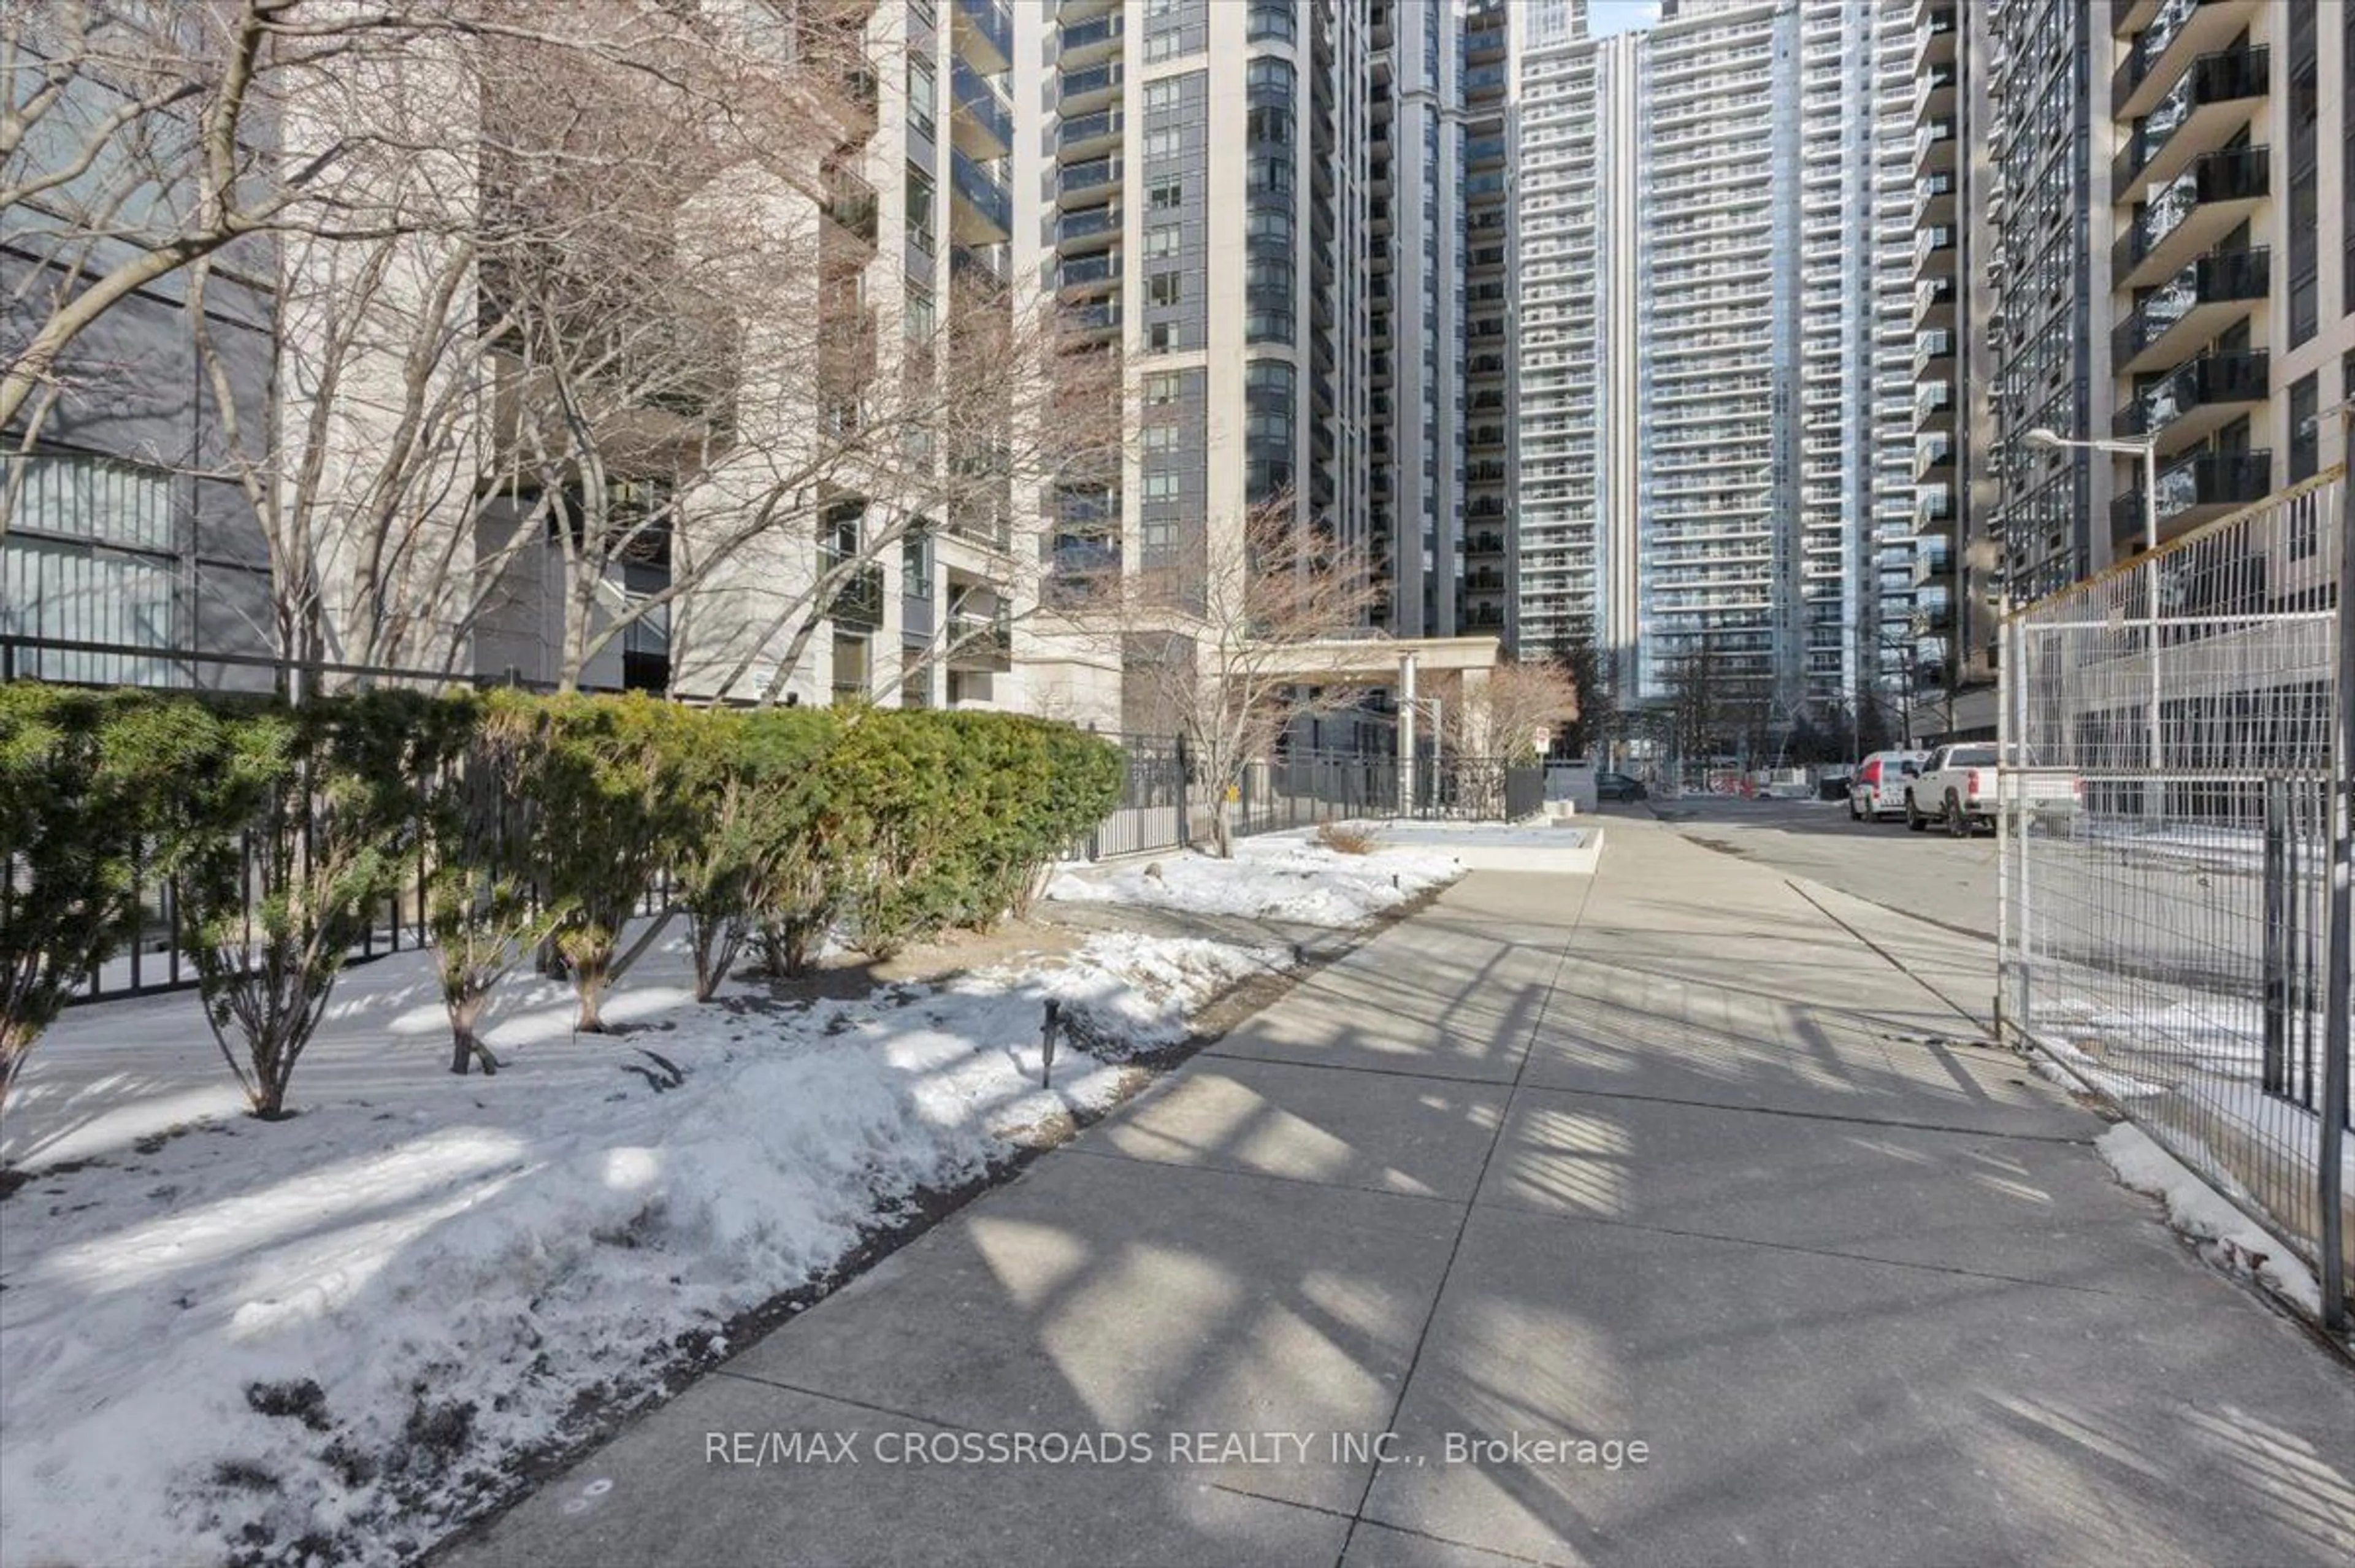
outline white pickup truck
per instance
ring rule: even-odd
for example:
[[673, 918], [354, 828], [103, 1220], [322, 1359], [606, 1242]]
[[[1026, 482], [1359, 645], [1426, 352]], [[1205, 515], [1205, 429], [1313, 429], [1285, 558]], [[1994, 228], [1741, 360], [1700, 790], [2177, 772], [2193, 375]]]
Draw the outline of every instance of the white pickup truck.
[[2083, 780], [2071, 770], [2032, 764], [1998, 769], [1998, 747], [1992, 742], [1950, 744], [1934, 751], [1917, 776], [1906, 781], [1905, 817], [1909, 830], [1924, 831], [1935, 822], [1955, 837], [1966, 837], [1981, 827], [1994, 827], [1998, 812], [2007, 805], [2046, 822], [2079, 809]]

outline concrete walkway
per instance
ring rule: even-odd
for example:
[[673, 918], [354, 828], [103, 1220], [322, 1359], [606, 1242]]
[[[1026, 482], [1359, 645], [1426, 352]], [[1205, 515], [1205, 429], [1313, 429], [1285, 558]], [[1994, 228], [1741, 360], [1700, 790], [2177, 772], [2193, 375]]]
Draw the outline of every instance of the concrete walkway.
[[[2344, 1563], [2355, 1553], [2355, 1376], [2181, 1247], [2087, 1147], [2100, 1124], [1976, 1036], [1966, 1017], [1830, 918], [1849, 920], [1967, 1009], [1988, 991], [1983, 947], [1825, 893], [1818, 908], [1770, 871], [1696, 848], [1658, 825], [1619, 820], [1593, 880], [1483, 873], [1312, 979], [1161, 1087], [645, 1418], [452, 1556], [466, 1565], [729, 1563], [1448, 1565], [1511, 1563]], [[1145, 1463], [993, 1463], [1013, 1434], [1132, 1434]], [[933, 1443], [943, 1462], [890, 1463]]]

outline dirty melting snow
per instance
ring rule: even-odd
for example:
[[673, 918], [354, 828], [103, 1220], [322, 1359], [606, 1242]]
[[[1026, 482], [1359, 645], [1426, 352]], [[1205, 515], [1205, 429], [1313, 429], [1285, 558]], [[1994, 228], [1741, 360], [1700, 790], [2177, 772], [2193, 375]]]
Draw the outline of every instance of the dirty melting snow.
[[[1, 1210], [0, 1530], [12, 1562], [123, 1564], [229, 1560], [390, 1562], [410, 1555], [508, 1488], [511, 1461], [571, 1430], [577, 1409], [607, 1414], [649, 1397], [736, 1315], [826, 1273], [919, 1192], [976, 1179], [1010, 1152], [1008, 1134], [1117, 1098], [1124, 1055], [1183, 1040], [1190, 1015], [1240, 979], [1289, 961], [1288, 951], [1113, 933], [1068, 953], [851, 1002], [770, 1003], [741, 988], [719, 1006], [692, 1005], [676, 944], [654, 953], [614, 1002], [630, 1033], [575, 1038], [560, 988], [518, 977], [489, 1036], [508, 1064], [494, 1080], [450, 1078], [429, 966], [409, 955], [352, 971], [294, 1085], [302, 1114], [270, 1126], [240, 1116], [192, 997], [75, 1008], [39, 1047], [0, 1147], [29, 1179]], [[1042, 1002], [1051, 996], [1082, 1025], [1040, 1088]]]

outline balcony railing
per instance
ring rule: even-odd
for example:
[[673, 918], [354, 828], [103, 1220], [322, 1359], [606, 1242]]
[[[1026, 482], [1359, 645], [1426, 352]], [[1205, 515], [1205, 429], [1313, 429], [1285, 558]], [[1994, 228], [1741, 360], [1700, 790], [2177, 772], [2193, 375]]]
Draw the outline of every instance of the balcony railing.
[[958, 110], [969, 113], [999, 150], [1010, 150], [1013, 144], [1013, 117], [1010, 106], [997, 86], [976, 71], [961, 59], [954, 62], [952, 79]]
[[998, 175], [961, 150], [952, 151], [952, 187], [996, 232], [996, 239], [1010, 235], [1013, 219], [1011, 196]]
[[1112, 61], [1083, 70], [1063, 72], [1059, 79], [1059, 101], [1064, 102], [1119, 87], [1124, 80], [1123, 67], [1119, 61]]
[[1004, 0], [954, 0], [959, 18], [987, 49], [994, 50], [996, 58], [991, 64], [993, 69], [1002, 69], [1012, 60], [1014, 49], [1012, 16]]
[[1064, 166], [1058, 175], [1058, 191], [1066, 198], [1077, 193], [1119, 185], [1123, 176], [1122, 160], [1117, 156], [1109, 156]]
[[878, 236], [878, 199], [874, 187], [863, 178], [844, 169], [835, 168], [826, 171], [826, 211], [831, 219], [871, 246]]
[[1117, 235], [1122, 228], [1122, 212], [1117, 203], [1066, 214], [1058, 219], [1056, 235], [1059, 242], [1069, 241], [1108, 233]]
[[2122, 286], [2125, 279], [2202, 206], [2264, 197], [2269, 191], [2270, 149], [2261, 144], [2211, 153], [2199, 157], [2181, 176], [2153, 191], [2113, 246], [2114, 283]]
[[[837, 590], [828, 608], [829, 618], [846, 626], [876, 627], [881, 623], [884, 588], [883, 569], [879, 564], [869, 564], [855, 568]], [[834, 570], [845, 559], [832, 550], [821, 549], [818, 561], [822, 572]]]
[[2217, 103], [2264, 97], [2269, 87], [2269, 50], [2262, 46], [2221, 51], [2198, 58], [2174, 89], [2137, 122], [2114, 164], [2113, 188], [2122, 193], [2178, 133], [2193, 120], [2198, 110]]
[[[2197, 509], [2211, 511], [2245, 505], [2263, 499], [2271, 486], [2271, 453], [2267, 450], [2224, 453], [2202, 453], [2179, 462], [2158, 475], [2157, 525], [2162, 535], [2169, 524]], [[2120, 546], [2140, 541], [2146, 547], [2156, 542], [2147, 539], [2149, 522], [2142, 492], [2138, 489], [2121, 494], [2112, 501], [2113, 540]]]
[[2212, 251], [2193, 261], [2155, 289], [2113, 333], [2113, 362], [2124, 366], [2158, 342], [2195, 309], [2207, 304], [2264, 300], [2270, 292], [2270, 251], [2263, 246], [2248, 249]]
[[1092, 142], [1121, 134], [1124, 123], [1124, 113], [1118, 109], [1104, 109], [1062, 121], [1058, 129], [1058, 149], [1067, 151]]
[[1124, 15], [1117, 9], [1091, 20], [1064, 26], [1060, 34], [1060, 49], [1067, 55], [1120, 38], [1124, 32]]
[[1121, 257], [1117, 247], [1107, 251], [1062, 260], [1058, 265], [1057, 280], [1059, 287], [1073, 287], [1119, 280], [1121, 269]]
[[1004, 246], [971, 246], [960, 244], [952, 247], [952, 276], [999, 284], [1007, 283]]
[[2143, 389], [2115, 413], [2112, 432], [2118, 437], [2134, 437], [2158, 432], [2201, 408], [2264, 401], [2269, 394], [2269, 357], [2264, 350], [2211, 353], [2189, 362]]

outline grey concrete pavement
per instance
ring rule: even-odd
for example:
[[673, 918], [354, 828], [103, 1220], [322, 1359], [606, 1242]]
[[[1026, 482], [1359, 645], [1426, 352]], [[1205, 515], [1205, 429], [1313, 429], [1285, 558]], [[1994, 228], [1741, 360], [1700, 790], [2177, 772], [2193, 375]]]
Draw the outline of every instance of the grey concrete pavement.
[[[1697, 848], [1663, 825], [1619, 820], [1593, 880], [1480, 874], [1321, 972], [1161, 1086], [648, 1415], [450, 1556], [464, 1565], [910, 1563], [1460, 1568], [1503, 1563], [2332, 1563], [2355, 1554], [2355, 1375], [2174, 1242], [2146, 1201], [2115, 1185], [2088, 1144], [2100, 1124], [1977, 1038], [1970, 1019], [1764, 868]], [[997, 1463], [989, 1447], [1012, 1433], [1135, 1435], [1144, 1463]], [[1909, 924], [1889, 946], [1959, 988], [1985, 944]], [[849, 1433], [858, 1464], [792, 1454], [763, 1434]], [[978, 1462], [889, 1463], [906, 1435], [979, 1448]]]

